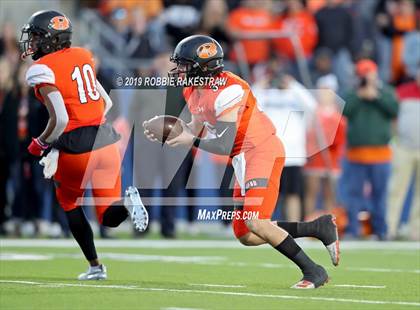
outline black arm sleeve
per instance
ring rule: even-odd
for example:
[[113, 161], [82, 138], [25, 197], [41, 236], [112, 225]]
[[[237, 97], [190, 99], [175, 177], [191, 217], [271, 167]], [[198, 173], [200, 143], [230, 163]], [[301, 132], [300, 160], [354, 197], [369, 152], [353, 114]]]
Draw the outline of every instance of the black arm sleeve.
[[193, 145], [208, 152], [221, 155], [230, 155], [232, 150], [236, 135], [237, 130], [236, 127], [236, 122], [222, 122], [218, 121], [215, 126], [217, 138], [208, 139], [204, 139], [196, 138]]

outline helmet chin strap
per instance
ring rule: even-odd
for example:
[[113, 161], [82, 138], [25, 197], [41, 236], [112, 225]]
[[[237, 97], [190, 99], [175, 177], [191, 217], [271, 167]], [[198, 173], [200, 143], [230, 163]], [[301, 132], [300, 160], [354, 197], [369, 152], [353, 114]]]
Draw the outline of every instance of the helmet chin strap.
[[21, 58], [23, 61], [26, 60], [27, 57], [33, 54], [32, 51], [32, 49], [29, 49], [25, 51], [21, 54]]

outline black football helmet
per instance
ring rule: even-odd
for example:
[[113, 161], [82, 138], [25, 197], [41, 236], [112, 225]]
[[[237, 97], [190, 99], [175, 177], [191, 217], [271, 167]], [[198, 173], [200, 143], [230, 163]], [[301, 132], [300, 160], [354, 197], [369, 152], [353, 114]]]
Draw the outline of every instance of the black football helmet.
[[171, 57], [169, 60], [177, 65], [175, 68], [168, 72], [169, 77], [177, 77], [181, 74], [185, 74], [186, 78], [193, 77], [203, 77], [214, 76], [220, 73], [224, 69], [223, 60], [224, 54], [222, 48], [218, 42], [209, 36], [201, 35], [195, 35], [185, 38], [177, 44]]
[[22, 51], [22, 59], [28, 56], [32, 56], [32, 59], [37, 60], [43, 56], [67, 47], [71, 46], [72, 25], [69, 19], [63, 14], [59, 12], [50, 10], [46, 10], [44, 11], [38, 11], [32, 15], [22, 29], [20, 43]]

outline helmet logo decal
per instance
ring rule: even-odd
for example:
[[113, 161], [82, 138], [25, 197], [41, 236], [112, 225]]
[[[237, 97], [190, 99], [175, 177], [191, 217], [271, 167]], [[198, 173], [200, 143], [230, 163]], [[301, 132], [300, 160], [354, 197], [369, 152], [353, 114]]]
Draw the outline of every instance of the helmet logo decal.
[[65, 30], [69, 28], [70, 26], [70, 22], [68, 18], [64, 16], [56, 16], [51, 19], [48, 27], [55, 30]]
[[217, 53], [217, 48], [216, 44], [212, 42], [208, 42], [201, 45], [197, 48], [197, 54], [199, 58], [206, 59], [215, 56]]

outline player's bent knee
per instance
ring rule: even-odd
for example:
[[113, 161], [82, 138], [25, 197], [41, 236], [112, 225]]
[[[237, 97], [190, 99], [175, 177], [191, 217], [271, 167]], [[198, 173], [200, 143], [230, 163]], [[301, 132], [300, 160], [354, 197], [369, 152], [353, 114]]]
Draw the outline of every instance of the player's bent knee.
[[254, 244], [251, 239], [251, 233], [248, 233], [238, 238], [239, 242], [243, 245], [248, 246], [253, 246]]
[[128, 213], [125, 207], [121, 205], [117, 204], [116, 205], [112, 205], [105, 209], [103, 213], [102, 214], [98, 214], [98, 219], [102, 225], [113, 228], [117, 227], [128, 217]]
[[246, 220], [245, 223], [248, 229], [252, 232], [256, 234], [260, 234], [263, 229], [264, 224], [263, 220], [259, 219], [249, 219], [251, 220]]
[[249, 241], [246, 237], [242, 237], [238, 239], [242, 245], [247, 246], [252, 246], [251, 242], [249, 242]]

